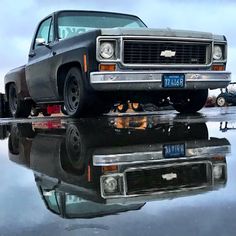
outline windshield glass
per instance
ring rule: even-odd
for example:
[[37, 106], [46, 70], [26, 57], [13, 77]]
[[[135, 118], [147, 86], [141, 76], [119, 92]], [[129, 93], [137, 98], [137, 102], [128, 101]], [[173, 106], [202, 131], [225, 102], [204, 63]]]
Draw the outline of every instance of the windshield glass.
[[108, 13], [90, 12], [64, 12], [59, 14], [58, 21], [58, 28], [59, 38], [62, 39], [68, 38], [89, 31], [96, 29], [105, 28], [114, 28], [118, 27], [131, 28], [141, 28], [146, 27], [144, 23], [138, 18], [134, 16], [119, 14]]

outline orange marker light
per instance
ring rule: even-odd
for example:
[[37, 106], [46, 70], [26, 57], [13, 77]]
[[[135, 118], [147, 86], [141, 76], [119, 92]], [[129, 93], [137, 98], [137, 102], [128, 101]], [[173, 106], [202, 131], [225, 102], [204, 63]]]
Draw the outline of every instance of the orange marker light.
[[116, 69], [116, 64], [100, 64], [99, 66], [99, 70], [102, 71], [115, 71]]
[[102, 171], [103, 173], [108, 172], [117, 172], [118, 168], [118, 166], [116, 165], [112, 165], [114, 166], [104, 166], [102, 167]]
[[87, 57], [85, 53], [83, 57], [84, 69], [85, 74], [88, 70], [87, 63]]
[[223, 65], [213, 65], [212, 68], [213, 71], [224, 71], [225, 70], [225, 66]]

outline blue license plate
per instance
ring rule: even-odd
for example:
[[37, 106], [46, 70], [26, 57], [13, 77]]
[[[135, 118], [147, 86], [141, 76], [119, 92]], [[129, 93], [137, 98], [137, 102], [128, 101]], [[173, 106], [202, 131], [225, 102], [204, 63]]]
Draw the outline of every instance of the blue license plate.
[[184, 88], [185, 86], [185, 75], [183, 74], [164, 74], [162, 80], [162, 84], [163, 88]]
[[167, 145], [163, 145], [163, 154], [164, 158], [171, 158], [184, 157], [185, 155], [185, 144], [165, 144]]

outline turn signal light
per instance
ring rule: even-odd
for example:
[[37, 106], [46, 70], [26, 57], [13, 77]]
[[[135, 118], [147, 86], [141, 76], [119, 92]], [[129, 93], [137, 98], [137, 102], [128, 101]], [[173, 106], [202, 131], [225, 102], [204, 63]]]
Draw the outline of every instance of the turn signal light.
[[213, 71], [224, 71], [225, 70], [225, 66], [223, 65], [213, 65], [212, 68]]
[[116, 64], [100, 64], [99, 66], [99, 70], [102, 71], [115, 71], [116, 69]]
[[102, 167], [102, 171], [103, 173], [110, 172], [117, 172], [118, 170], [118, 166], [117, 165], [114, 165], [110, 166], [104, 166]]

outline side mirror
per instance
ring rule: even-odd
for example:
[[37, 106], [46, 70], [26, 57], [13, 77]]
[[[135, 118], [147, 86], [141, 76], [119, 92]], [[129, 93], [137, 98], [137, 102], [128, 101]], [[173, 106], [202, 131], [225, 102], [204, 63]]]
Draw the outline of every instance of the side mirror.
[[36, 46], [43, 46], [47, 43], [46, 42], [44, 38], [36, 38]]

